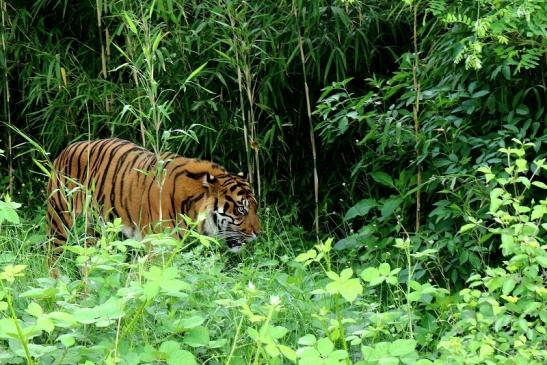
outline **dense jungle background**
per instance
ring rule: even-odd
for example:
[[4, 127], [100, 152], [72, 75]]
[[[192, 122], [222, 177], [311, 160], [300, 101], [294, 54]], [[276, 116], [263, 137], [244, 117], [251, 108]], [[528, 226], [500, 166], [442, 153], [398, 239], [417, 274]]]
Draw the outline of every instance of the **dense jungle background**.
[[[219, 0], [35, 0], [0, 0], [0, 95], [0, 364], [383, 364], [544, 364], [547, 351], [546, 227], [547, 198], [546, 130], [547, 8], [543, 0], [379, 0], [241, 1]], [[240, 255], [226, 253], [224, 247], [189, 230], [181, 241], [159, 234], [138, 241], [122, 239], [119, 221], [100, 226], [97, 246], [85, 247], [85, 228], [67, 247], [59, 263], [61, 278], [50, 278], [45, 232], [46, 186], [51, 161], [70, 142], [114, 136], [127, 139], [151, 149], [214, 160], [234, 172], [247, 171], [259, 203], [264, 233]]]

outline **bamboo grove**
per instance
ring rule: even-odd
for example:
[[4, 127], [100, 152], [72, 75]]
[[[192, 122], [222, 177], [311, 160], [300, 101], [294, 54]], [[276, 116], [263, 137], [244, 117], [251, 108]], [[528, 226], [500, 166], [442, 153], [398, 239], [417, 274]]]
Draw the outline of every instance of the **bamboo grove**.
[[[482, 211], [480, 201], [486, 194], [475, 182], [472, 170], [481, 164], [497, 162], [496, 151], [514, 139], [534, 142], [534, 149], [540, 156], [545, 154], [545, 35], [546, 13], [541, 1], [457, 1], [257, 1], [108, 1], [2, 1], [1, 62], [2, 125], [0, 146], [7, 157], [1, 160], [1, 182], [10, 192], [23, 190], [39, 206], [43, 200], [30, 192], [39, 191], [44, 180], [25, 169], [33, 158], [40, 159], [8, 124], [25, 132], [54, 156], [72, 140], [112, 136], [129, 139], [155, 150], [167, 150], [221, 162], [232, 170], [247, 170], [263, 206], [274, 206], [293, 222], [316, 234], [334, 234], [342, 239], [338, 247], [355, 254], [364, 251], [363, 237], [374, 236], [379, 243], [365, 252], [373, 257], [387, 245], [385, 238], [403, 228], [416, 234], [417, 245], [425, 245], [430, 237], [441, 237], [446, 246], [475, 247], [472, 237], [449, 235], [469, 211]], [[457, 264], [446, 256], [453, 280], [490, 257], [488, 247]], [[376, 232], [370, 234], [369, 225], [374, 224]]]

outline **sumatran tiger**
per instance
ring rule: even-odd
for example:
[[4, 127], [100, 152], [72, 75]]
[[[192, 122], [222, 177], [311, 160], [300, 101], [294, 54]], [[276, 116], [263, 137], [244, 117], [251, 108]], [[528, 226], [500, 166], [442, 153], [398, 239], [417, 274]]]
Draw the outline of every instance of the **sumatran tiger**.
[[208, 161], [182, 157], [172, 153], [164, 153], [159, 156], [142, 147], [121, 139], [104, 139], [78, 142], [66, 147], [55, 160], [48, 186], [48, 208], [47, 213], [48, 231], [59, 251], [67, 239], [68, 231], [73, 225], [74, 217], [82, 213], [89, 201], [98, 208], [100, 216], [106, 219], [116, 216], [122, 219], [124, 236], [138, 238], [162, 228], [184, 227], [180, 215], [185, 215], [196, 221], [200, 214], [206, 216], [198, 225], [199, 233], [224, 239], [230, 251], [239, 251], [245, 243], [256, 238], [261, 229], [257, 213], [257, 202], [251, 190], [249, 183], [242, 174], [230, 174], [221, 165]]

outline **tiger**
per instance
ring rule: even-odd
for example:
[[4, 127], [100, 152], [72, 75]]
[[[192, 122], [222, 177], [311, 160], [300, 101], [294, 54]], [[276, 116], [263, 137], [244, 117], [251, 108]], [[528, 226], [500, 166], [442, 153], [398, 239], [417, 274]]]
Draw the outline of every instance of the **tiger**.
[[73, 143], [64, 149], [54, 161], [48, 184], [47, 214], [48, 234], [52, 239], [56, 252], [61, 251], [68, 238], [68, 232], [74, 224], [75, 217], [82, 214], [89, 202], [99, 210], [98, 215], [106, 220], [119, 216], [122, 222], [122, 232], [128, 238], [141, 238], [160, 229], [179, 227], [185, 229], [184, 221], [180, 219], [182, 214], [195, 221], [202, 217], [196, 227], [199, 233], [224, 240], [230, 251], [237, 252], [247, 243], [255, 239], [261, 233], [261, 225], [257, 213], [257, 202], [248, 180], [243, 173], [231, 174], [223, 167], [211, 161], [184, 157], [168, 152], [159, 155], [126, 140], [111, 138]]

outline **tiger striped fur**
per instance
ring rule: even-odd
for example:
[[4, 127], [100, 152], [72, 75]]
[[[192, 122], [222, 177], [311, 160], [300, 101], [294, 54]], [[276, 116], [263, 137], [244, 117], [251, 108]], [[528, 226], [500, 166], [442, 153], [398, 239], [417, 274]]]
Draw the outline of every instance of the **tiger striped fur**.
[[[260, 233], [260, 225], [257, 215], [257, 203], [247, 180], [240, 175], [229, 174], [223, 167], [209, 161], [182, 157], [172, 153], [165, 153], [160, 156], [159, 161], [163, 161], [163, 169], [157, 169], [158, 159], [155, 154], [128, 141], [117, 139], [76, 142], [64, 149], [54, 162], [54, 170], [48, 183], [48, 204], [47, 219], [49, 227], [48, 232], [58, 246], [64, 244], [75, 217], [83, 212], [87, 196], [91, 198], [91, 205], [97, 208], [100, 215], [106, 219], [119, 216], [122, 221], [124, 234], [129, 237], [139, 237], [162, 228], [184, 227], [180, 215], [186, 215], [195, 221], [198, 217], [201, 212], [207, 216], [198, 226], [200, 233], [225, 239], [230, 249], [236, 251], [245, 243], [255, 238]], [[163, 175], [156, 172], [163, 171]]]

